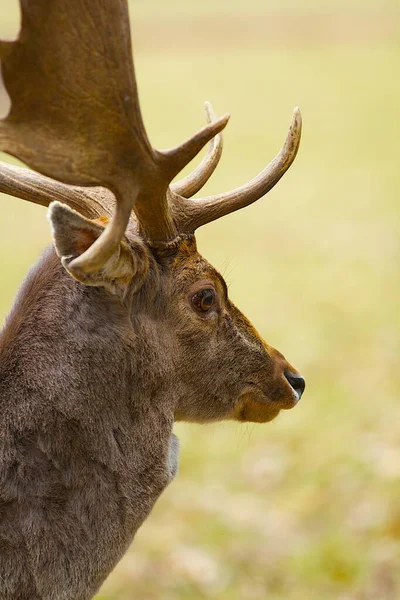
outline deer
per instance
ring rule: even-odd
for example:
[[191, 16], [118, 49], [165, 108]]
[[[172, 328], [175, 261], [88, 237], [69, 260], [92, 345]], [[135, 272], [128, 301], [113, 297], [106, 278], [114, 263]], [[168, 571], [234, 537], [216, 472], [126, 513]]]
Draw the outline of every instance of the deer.
[[[20, 0], [21, 26], [17, 39], [0, 43], [1, 76], [10, 101], [10, 110], [0, 122], [0, 148], [28, 166], [0, 163], [0, 192], [47, 207], [54, 241], [26, 277], [0, 335], [0, 599], [6, 600], [90, 600], [132, 543], [136, 532], [178, 470], [179, 442], [172, 429], [176, 420], [203, 424], [223, 420], [265, 423], [298, 403], [305, 389], [305, 380], [280, 352], [269, 346], [230, 299], [224, 278], [197, 250], [195, 232], [200, 227], [255, 202], [273, 188], [294, 161], [300, 143], [302, 115], [295, 109], [287, 138], [280, 152], [259, 175], [241, 187], [220, 194], [193, 199], [214, 172], [222, 152], [222, 133], [230, 116], [216, 117], [210, 104], [206, 104], [207, 125], [185, 142], [164, 152], [151, 147], [142, 119], [133, 63], [127, 0]], [[175, 177], [208, 144], [208, 152], [192, 172], [176, 182]]]

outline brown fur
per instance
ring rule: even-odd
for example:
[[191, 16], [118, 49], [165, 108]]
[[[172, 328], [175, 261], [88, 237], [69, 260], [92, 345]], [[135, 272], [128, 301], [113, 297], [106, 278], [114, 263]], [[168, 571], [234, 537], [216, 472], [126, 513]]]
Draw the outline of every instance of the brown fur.
[[[27, 277], [0, 337], [0, 600], [89, 600], [127, 549], [158, 497], [177, 472], [178, 444], [171, 431], [175, 419], [204, 423], [224, 419], [265, 422], [274, 418], [282, 408], [289, 408], [297, 402], [283, 371], [294, 370], [278, 352], [269, 347], [229, 299], [224, 279], [197, 251], [195, 240], [189, 235], [164, 250], [154, 250], [137, 236], [134, 222], [118, 253], [101, 270], [82, 284], [68, 275], [68, 262], [85, 247], [90, 224], [61, 204], [51, 214], [56, 248], [66, 269], [51, 248]], [[192, 295], [205, 286], [215, 289], [218, 303], [211, 314], [199, 314], [192, 305]]]

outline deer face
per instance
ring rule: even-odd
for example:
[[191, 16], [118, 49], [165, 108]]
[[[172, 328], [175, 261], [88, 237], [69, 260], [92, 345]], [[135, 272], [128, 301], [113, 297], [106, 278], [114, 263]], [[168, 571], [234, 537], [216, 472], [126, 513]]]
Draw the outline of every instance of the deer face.
[[296, 405], [304, 389], [304, 380], [279, 352], [270, 346], [263, 340], [247, 318], [230, 301], [226, 284], [222, 277], [197, 251], [194, 239], [181, 243], [178, 253], [171, 262], [169, 270], [171, 280], [166, 321], [174, 334], [176, 351], [175, 366], [177, 386], [179, 393], [175, 414], [175, 419], [202, 422], [224, 419], [233, 419], [239, 421], [265, 422], [273, 419], [281, 409], [289, 409]]
[[[293, 408], [300, 398], [305, 388], [304, 380], [279, 352], [266, 343], [248, 320], [229, 299], [227, 286], [222, 276], [198, 252], [194, 236], [184, 236], [173, 245], [161, 250], [154, 249], [141, 238], [136, 221], [131, 221], [125, 239], [101, 269], [82, 278], [86, 285], [105, 289], [107, 293], [118, 297], [129, 314], [134, 332], [139, 343], [151, 349], [152, 362], [166, 366], [163, 383], [166, 397], [173, 398], [171, 405], [176, 420], [203, 422], [225, 419], [260, 422], [270, 421], [283, 409]], [[50, 214], [56, 249], [66, 270], [101, 236], [107, 219], [88, 220], [64, 205], [56, 203], [52, 207]]]

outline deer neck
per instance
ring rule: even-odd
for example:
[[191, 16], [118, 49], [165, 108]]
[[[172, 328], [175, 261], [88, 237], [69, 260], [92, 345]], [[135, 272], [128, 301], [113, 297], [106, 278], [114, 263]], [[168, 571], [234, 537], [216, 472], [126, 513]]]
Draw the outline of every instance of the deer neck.
[[8, 418], [10, 426], [17, 421], [22, 429], [39, 430], [57, 421], [67, 421], [85, 430], [87, 446], [107, 463], [113, 456], [110, 445], [118, 455], [120, 442], [114, 436], [141, 443], [144, 449], [155, 435], [167, 446], [173, 423], [173, 411], [170, 406], [169, 391], [170, 369], [164, 364], [155, 366], [154, 348], [145, 337], [147, 327], [141, 324], [141, 331], [134, 331], [129, 313], [120, 301], [103, 290], [83, 286], [75, 282], [66, 274], [53, 250], [49, 249], [26, 279], [0, 337], [0, 396], [10, 410], [3, 413], [3, 418]]

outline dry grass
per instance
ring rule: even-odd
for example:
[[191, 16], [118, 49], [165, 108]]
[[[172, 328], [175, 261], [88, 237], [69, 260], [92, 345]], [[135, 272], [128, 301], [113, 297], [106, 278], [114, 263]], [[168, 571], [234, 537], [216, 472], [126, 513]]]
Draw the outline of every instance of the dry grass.
[[[197, 44], [181, 53], [174, 46], [163, 51], [138, 49], [137, 68], [146, 123], [154, 145], [164, 148], [188, 136], [201, 122], [201, 100], [212, 99], [219, 114], [229, 109], [233, 118], [226, 131], [224, 160], [207, 191], [217, 191], [240, 183], [255, 174], [276, 151], [284, 137], [293, 104], [300, 104], [304, 119], [304, 138], [295, 166], [270, 195], [252, 207], [205, 228], [198, 236], [201, 251], [227, 276], [231, 296], [269, 341], [303, 371], [309, 384], [303, 402], [267, 426], [241, 426], [229, 423], [206, 427], [181, 425], [176, 429], [182, 442], [181, 468], [177, 481], [167, 490], [137, 537], [133, 546], [99, 593], [98, 600], [198, 600], [202, 599], [245, 600], [395, 600], [400, 597], [400, 420], [399, 416], [400, 296], [399, 121], [400, 91], [398, 46], [381, 36], [367, 42], [332, 44], [304, 39], [288, 45], [212, 47], [205, 38], [205, 50], [199, 53]], [[43, 210], [3, 197], [0, 248], [0, 316], [5, 316], [22, 276], [50, 238]], [[396, 3], [373, 2], [362, 11], [395, 18]], [[213, 16], [211, 3], [193, 4], [193, 13]], [[262, 2], [237, 3], [236, 10], [257, 12]], [[140, 7], [141, 18], [152, 20], [151, 10]], [[347, 8], [355, 13], [362, 5], [354, 0]], [[164, 4], [146, 3], [164, 11]], [[346, 11], [342, 2], [336, 12]]]

